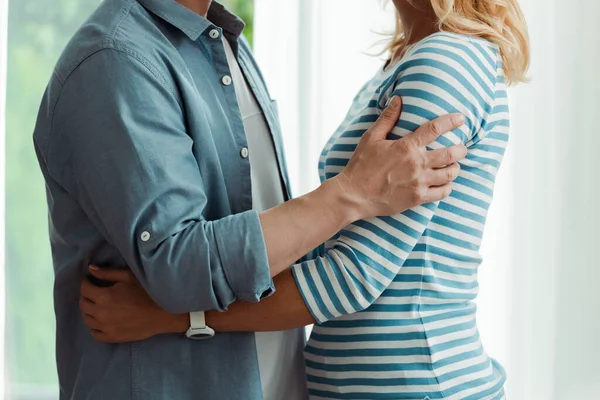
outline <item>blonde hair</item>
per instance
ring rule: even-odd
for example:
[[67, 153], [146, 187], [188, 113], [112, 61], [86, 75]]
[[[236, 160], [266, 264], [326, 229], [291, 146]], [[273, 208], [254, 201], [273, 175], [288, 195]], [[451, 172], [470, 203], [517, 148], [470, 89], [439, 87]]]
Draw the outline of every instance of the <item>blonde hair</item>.
[[[508, 85], [527, 81], [526, 73], [529, 67], [530, 59], [530, 47], [526, 21], [517, 0], [425, 0], [430, 2], [438, 22], [438, 29], [442, 31], [478, 37], [485, 39], [499, 46]], [[391, 42], [388, 48], [393, 56], [404, 47], [404, 32], [399, 14], [397, 15], [396, 28]], [[413, 0], [408, 0], [414, 7]]]

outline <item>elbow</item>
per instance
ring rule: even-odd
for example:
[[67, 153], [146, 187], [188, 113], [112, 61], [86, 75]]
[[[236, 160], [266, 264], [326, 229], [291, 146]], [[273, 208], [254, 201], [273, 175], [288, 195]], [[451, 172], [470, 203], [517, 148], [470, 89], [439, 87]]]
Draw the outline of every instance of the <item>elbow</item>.
[[229, 286], [225, 278], [222, 274], [215, 273], [209, 269], [204, 269], [193, 267], [186, 268], [181, 262], [175, 263], [167, 262], [163, 259], [159, 260], [155, 259], [145, 263], [143, 267], [143, 279], [140, 281], [152, 299], [164, 310], [173, 314], [181, 314], [190, 312], [216, 310], [225, 312], [230, 305], [237, 300], [236, 296]]
[[182, 314], [191, 312], [215, 310], [218, 311], [226, 311], [229, 305], [237, 300], [231, 291], [222, 291], [220, 294], [218, 288], [199, 287], [192, 291], [184, 285], [179, 285], [179, 282], [173, 281], [159, 281], [158, 284], [148, 284], [147, 291], [152, 298], [161, 308], [170, 313], [175, 314]]
[[[213, 310], [226, 311], [229, 305], [238, 300], [250, 302], [257, 302], [272, 292], [273, 286], [265, 248], [249, 240], [247, 236], [254, 237], [261, 234], [258, 215], [248, 214], [243, 217], [234, 216], [213, 223], [201, 222], [191, 224], [181, 231], [143, 244], [139, 251], [140, 276], [144, 278], [143, 284], [150, 295], [162, 308], [171, 313], [182, 313]], [[240, 233], [238, 222], [255, 217], [256, 232]]]

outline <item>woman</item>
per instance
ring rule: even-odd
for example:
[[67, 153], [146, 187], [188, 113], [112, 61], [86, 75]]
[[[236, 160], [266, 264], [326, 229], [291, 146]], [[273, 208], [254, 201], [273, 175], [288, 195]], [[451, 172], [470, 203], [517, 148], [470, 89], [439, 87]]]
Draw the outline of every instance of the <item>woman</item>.
[[[392, 134], [399, 138], [440, 115], [459, 112], [466, 116], [465, 125], [441, 137], [432, 148], [464, 143], [469, 151], [449, 199], [415, 208], [397, 216], [357, 221], [325, 244], [319, 257], [297, 264], [276, 278], [277, 293], [258, 304], [235, 303], [227, 313], [207, 312], [207, 323], [217, 331], [268, 331], [289, 329], [317, 322], [305, 351], [310, 394], [316, 398], [420, 399], [427, 398], [474, 399], [503, 399], [505, 372], [482, 348], [476, 325], [474, 299], [477, 293], [477, 269], [481, 261], [479, 250], [487, 212], [491, 201], [495, 179], [508, 138], [508, 106], [506, 84], [524, 81], [529, 59], [525, 21], [516, 0], [480, 1], [476, 0], [393, 0], [399, 16], [398, 28], [390, 47], [392, 57], [356, 97], [346, 119], [324, 148], [319, 166], [322, 181], [337, 175], [350, 159], [359, 140], [390, 99], [397, 94], [403, 98], [403, 114]], [[100, 341], [136, 340], [167, 332], [185, 332], [189, 325], [188, 315], [168, 315], [157, 307], [131, 276], [121, 271], [91, 271], [100, 279], [128, 281], [129, 286], [114, 286], [114, 301], [84, 309], [88, 324]], [[101, 324], [91, 317], [101, 312], [115, 317]], [[119, 329], [126, 333], [115, 339], [98, 331]], [[144, 319], [137, 325], [131, 321]]]

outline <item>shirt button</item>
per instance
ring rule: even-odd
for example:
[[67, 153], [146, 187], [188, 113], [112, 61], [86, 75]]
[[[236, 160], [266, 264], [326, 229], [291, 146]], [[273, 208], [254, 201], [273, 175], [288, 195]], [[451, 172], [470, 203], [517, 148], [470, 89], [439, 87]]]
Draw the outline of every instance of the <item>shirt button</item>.
[[144, 242], [146, 242], [150, 240], [151, 236], [149, 232], [145, 231], [141, 233], [141, 240]]
[[248, 158], [249, 152], [248, 148], [247, 147], [243, 147], [240, 152], [241, 157], [244, 158]]
[[222, 84], [226, 86], [228, 86], [232, 84], [232, 80], [231, 76], [227, 75], [226, 75], [222, 77]]
[[209, 35], [212, 39], [216, 39], [219, 38], [220, 34], [218, 30], [216, 29], [212, 29], [211, 31], [210, 29]]

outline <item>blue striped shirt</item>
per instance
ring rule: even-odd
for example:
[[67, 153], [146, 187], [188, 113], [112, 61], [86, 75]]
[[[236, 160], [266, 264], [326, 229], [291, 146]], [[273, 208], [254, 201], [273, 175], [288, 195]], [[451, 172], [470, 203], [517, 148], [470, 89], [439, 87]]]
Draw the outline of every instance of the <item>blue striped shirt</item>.
[[460, 128], [440, 137], [430, 148], [435, 149], [463, 143], [469, 148], [450, 197], [444, 201], [422, 205], [395, 216], [361, 220], [347, 227], [326, 243], [321, 257], [293, 266], [293, 272], [299, 289], [317, 323], [306, 348], [306, 360], [310, 394], [314, 399], [503, 399], [505, 372], [483, 349], [476, 324], [477, 270], [481, 262], [479, 251], [487, 213], [493, 194], [494, 181], [507, 143], [509, 126], [508, 101], [502, 63], [498, 47], [483, 39], [441, 32], [430, 36], [413, 46], [400, 61], [377, 74], [357, 95], [345, 120], [326, 145], [320, 160], [321, 181], [339, 174], [348, 162], [361, 137], [377, 118], [391, 95], [400, 95], [403, 100], [403, 114], [392, 133], [395, 138], [403, 137], [425, 123], [447, 113], [461, 112], [466, 116], [466, 123]]

